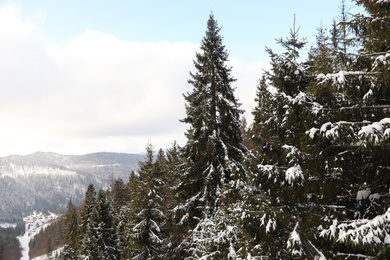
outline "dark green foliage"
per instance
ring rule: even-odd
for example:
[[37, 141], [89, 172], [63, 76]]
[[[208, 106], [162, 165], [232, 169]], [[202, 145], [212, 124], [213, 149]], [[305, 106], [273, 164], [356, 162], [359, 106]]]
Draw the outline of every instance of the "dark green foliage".
[[92, 212], [90, 223], [90, 227], [87, 232], [86, 236], [92, 243], [94, 248], [94, 252], [90, 251], [92, 259], [112, 259], [112, 260], [121, 258], [120, 253], [116, 246], [117, 238], [116, 231], [114, 225], [112, 213], [110, 209], [109, 201], [108, 201], [104, 191], [103, 190], [99, 190], [96, 200], [95, 206]]
[[185, 160], [185, 165], [183, 165], [179, 176], [181, 181], [176, 190], [180, 200], [183, 201], [177, 211], [184, 211], [182, 220], [188, 222], [189, 226], [194, 227], [198, 221], [196, 219], [205, 216], [211, 216], [215, 210], [217, 193], [223, 183], [245, 179], [245, 171], [241, 163], [245, 149], [241, 143], [243, 139], [239, 117], [242, 111], [238, 109], [239, 104], [234, 95], [231, 85], [235, 80], [231, 75], [231, 68], [227, 67], [228, 55], [222, 42], [222, 38], [219, 34], [220, 30], [213, 15], [210, 15], [207, 25], [206, 36], [202, 39], [201, 53], [197, 53], [194, 63], [196, 72], [191, 74], [189, 82], [193, 87], [193, 91], [185, 96], [187, 117], [181, 121], [191, 125], [186, 134], [188, 140], [186, 145], [183, 149], [183, 156]]
[[386, 1], [356, 0], [356, 3], [361, 6], [363, 6], [369, 15], [360, 14], [354, 15], [350, 23], [350, 27], [353, 29], [357, 36], [357, 40], [362, 44], [365, 51], [378, 53], [381, 52], [385, 52], [390, 50], [390, 29], [389, 25], [390, 19], [389, 15], [390, 9], [390, 3]]
[[18, 223], [15, 228], [10, 227], [8, 228], [0, 228], [0, 259], [5, 259], [3, 254], [5, 250], [6, 252], [7, 247], [18, 248], [19, 246], [19, 240], [18, 242], [17, 236], [22, 235], [24, 231], [25, 227], [24, 223]]
[[95, 200], [96, 192], [94, 187], [93, 184], [90, 184], [87, 189], [85, 196], [85, 200], [80, 215], [80, 223], [79, 221], [80, 228], [80, 232], [81, 234], [85, 234], [90, 221], [93, 209], [95, 205]]
[[[187, 143], [182, 150], [183, 163], [177, 167], [179, 182], [175, 189], [178, 201], [175, 211], [175, 217], [178, 224], [183, 229], [182, 241], [178, 248], [181, 258], [186, 257], [190, 259], [208, 256], [217, 259], [225, 259], [229, 251], [233, 252], [238, 248], [237, 239], [228, 232], [223, 232], [222, 229], [229, 228], [231, 222], [226, 218], [230, 207], [239, 202], [241, 190], [245, 185], [247, 180], [247, 174], [243, 162], [247, 150], [243, 145], [243, 136], [241, 132], [240, 105], [234, 95], [234, 90], [231, 85], [235, 80], [231, 75], [231, 69], [226, 64], [228, 60], [228, 54], [222, 42], [222, 37], [217, 23], [212, 13], [208, 19], [206, 34], [202, 41], [201, 52], [196, 54], [196, 59], [194, 60], [195, 72], [190, 74], [191, 78], [188, 82], [193, 86], [193, 90], [185, 95], [186, 107], [186, 117], [181, 121], [190, 125], [186, 133]], [[212, 239], [217, 236], [222, 238], [211, 245]], [[216, 225], [222, 230], [215, 229]]]
[[[246, 224], [255, 238], [259, 253], [273, 258], [288, 257], [304, 257], [301, 244], [291, 243], [291, 247], [286, 247], [290, 235], [305, 216], [303, 191], [307, 181], [307, 172], [304, 166], [305, 156], [301, 149], [301, 140], [308, 123], [305, 119], [310, 117], [307, 103], [310, 101], [305, 92], [309, 83], [308, 65], [298, 61], [300, 51], [306, 43], [305, 39], [300, 40], [296, 28], [290, 31], [290, 38], [276, 41], [286, 50], [281, 54], [276, 54], [271, 49], [267, 49], [271, 59], [271, 71], [265, 73], [259, 84], [256, 101], [259, 103], [253, 112], [254, 122], [252, 127], [253, 139], [255, 144], [256, 158], [253, 162], [259, 165], [252, 169], [252, 180], [257, 188], [256, 195], [250, 202], [254, 213]], [[319, 54], [325, 50], [318, 49]], [[271, 93], [270, 88], [276, 89]], [[319, 63], [317, 69], [322, 68]], [[317, 53], [313, 48], [312, 53]]]
[[130, 207], [131, 209], [128, 226], [129, 230], [129, 240], [130, 246], [128, 251], [124, 252], [126, 257], [130, 259], [164, 259], [166, 254], [165, 235], [164, 237], [166, 218], [163, 205], [164, 200], [162, 190], [165, 184], [164, 178], [165, 170], [165, 159], [164, 152], [160, 151], [154, 163], [153, 148], [149, 143], [145, 151], [147, 152], [145, 161], [140, 162], [140, 168], [138, 173], [139, 177], [138, 185], [135, 189]]
[[64, 234], [64, 243], [65, 243], [63, 255], [63, 259], [76, 259], [78, 247], [79, 247], [79, 232], [78, 215], [75, 206], [73, 205], [71, 199], [68, 204], [68, 208], [67, 212], [64, 217], [64, 223], [65, 227]]
[[[71, 220], [77, 214], [69, 203], [65, 239], [75, 232], [80, 234], [75, 241], [69, 240], [65, 249], [72, 260], [74, 255], [96, 259], [323, 259], [355, 259], [359, 257], [385, 259], [389, 257], [390, 222], [389, 170], [390, 166], [390, 67], [388, 14], [390, 9], [387, 1], [355, 1], [366, 8], [368, 15], [356, 15], [348, 22], [347, 8], [342, 0], [339, 22], [334, 21], [331, 30], [318, 29], [316, 45], [310, 49], [308, 62], [298, 59], [307, 41], [299, 38], [295, 25], [286, 39], [281, 38], [276, 41], [284, 50], [279, 54], [268, 48], [272, 68], [262, 74], [257, 90], [253, 124], [249, 128], [241, 117], [240, 105], [234, 95], [232, 69], [226, 65], [228, 57], [217, 22], [211, 14], [207, 23], [206, 34], [194, 61], [195, 72], [190, 73], [191, 92], [184, 95], [186, 116], [182, 121], [190, 125], [186, 133], [187, 141], [184, 147], [173, 146], [165, 152], [160, 149], [155, 157], [152, 145], [147, 145], [145, 160], [139, 163], [139, 171], [131, 173], [128, 184], [116, 179], [105, 193], [101, 189], [97, 197], [93, 186], [88, 187], [85, 203], [80, 213], [78, 229]], [[250, 150], [243, 146], [244, 134]]]
[[[386, 221], [378, 223], [387, 218], [389, 205], [388, 195], [389, 179], [385, 169], [389, 169], [389, 160], [386, 155], [390, 150], [387, 133], [390, 126], [388, 104], [388, 56], [383, 53], [371, 53], [375, 50], [385, 51], [383, 39], [373, 32], [368, 34], [369, 22], [372, 17], [381, 21], [388, 18], [379, 18], [381, 12], [374, 13], [367, 9], [371, 16], [364, 19], [357, 15], [350, 24], [345, 21], [345, 7], [343, 1], [341, 23], [334, 24], [330, 41], [323, 29], [319, 30], [316, 47], [312, 47], [309, 57], [307, 80], [297, 77], [290, 70], [299, 66], [284, 66], [289, 57], [288, 52], [278, 56], [269, 50], [271, 58], [271, 72], [266, 73], [259, 85], [257, 98], [258, 106], [254, 111], [255, 120], [252, 129], [254, 136], [254, 142], [258, 145], [256, 150], [258, 177], [255, 181], [265, 193], [263, 202], [271, 202], [266, 206], [267, 216], [276, 217], [276, 229], [272, 232], [266, 232], [272, 237], [270, 241], [265, 234], [260, 242], [265, 252], [275, 258], [300, 257], [312, 258], [321, 256], [334, 257], [338, 254], [343, 256], [364, 255], [374, 256], [375, 252], [385, 251], [383, 242], [387, 236]], [[359, 53], [349, 54], [348, 26], [352, 26], [362, 47]], [[297, 183], [288, 186], [287, 171], [297, 166], [304, 178], [299, 178]], [[366, 6], [383, 5], [375, 1], [360, 1]], [[294, 237], [299, 237], [299, 243], [291, 243]], [[297, 41], [286, 41], [285, 47]], [[270, 92], [273, 87], [277, 91]], [[293, 32], [290, 37], [295, 38]]]

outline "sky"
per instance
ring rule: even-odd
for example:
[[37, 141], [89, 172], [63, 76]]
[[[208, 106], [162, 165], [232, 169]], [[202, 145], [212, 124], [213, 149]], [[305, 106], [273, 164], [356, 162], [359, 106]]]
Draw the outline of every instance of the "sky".
[[[185, 104], [183, 94], [192, 91], [188, 82], [190, 70], [194, 72], [193, 61], [205, 34], [208, 17], [212, 11], [220, 27], [232, 69], [232, 74], [237, 80], [233, 85], [236, 95], [245, 111], [245, 117], [251, 122], [257, 85], [263, 70], [269, 69], [269, 58], [264, 47], [279, 51], [274, 39], [288, 36], [294, 22], [300, 36], [309, 40], [304, 54], [315, 42], [316, 29], [321, 26], [328, 28], [340, 12], [340, 0], [251, 1], [209, 0], [188, 1], [170, 0], [112, 0], [108, 1], [98, 0], [0, 0], [0, 156], [19, 154], [23, 155], [39, 151], [66, 154], [83, 154], [97, 152], [112, 152], [139, 153], [144, 151], [149, 140], [157, 148], [170, 148], [174, 141], [183, 146], [187, 142], [184, 133], [190, 126], [178, 121], [185, 117]], [[351, 13], [363, 11], [348, 0], [345, 3]]]

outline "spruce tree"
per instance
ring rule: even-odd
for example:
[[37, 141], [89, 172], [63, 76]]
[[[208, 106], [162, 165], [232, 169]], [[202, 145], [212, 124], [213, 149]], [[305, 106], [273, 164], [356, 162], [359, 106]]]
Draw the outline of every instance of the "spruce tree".
[[[194, 60], [195, 72], [190, 74], [191, 78], [188, 82], [193, 86], [193, 90], [185, 95], [187, 116], [181, 121], [190, 125], [186, 133], [187, 143], [182, 150], [182, 155], [184, 162], [179, 170], [180, 183], [175, 188], [180, 204], [175, 208], [176, 216], [179, 225], [183, 226], [187, 230], [199, 229], [204, 226], [202, 222], [214, 218], [219, 206], [221, 197], [227, 196], [231, 198], [230, 202], [234, 202], [233, 190], [240, 190], [246, 181], [246, 172], [242, 163], [247, 149], [242, 145], [243, 137], [241, 132], [240, 105], [234, 95], [232, 84], [235, 80], [231, 75], [231, 68], [227, 66], [228, 54], [222, 42], [222, 37], [217, 23], [212, 13], [207, 23], [207, 31], [200, 47], [201, 52], [196, 54], [196, 59]], [[197, 257], [208, 252], [197, 252], [193, 248], [198, 246], [203, 247], [203, 245], [192, 245], [198, 241], [196, 231], [188, 234], [184, 233], [183, 243], [179, 246], [184, 255]]]
[[329, 256], [340, 255], [363, 255], [369, 257], [388, 258], [389, 252], [385, 239], [389, 233], [387, 226], [388, 209], [390, 205], [388, 198], [388, 187], [390, 180], [385, 169], [389, 169], [390, 163], [387, 155], [390, 150], [388, 135], [390, 124], [390, 116], [388, 108], [390, 104], [389, 77], [389, 42], [388, 12], [390, 5], [385, 1], [355, 1], [365, 8], [368, 15], [361, 14], [355, 15], [346, 25], [353, 29], [356, 35], [355, 40], [356, 46], [361, 48], [353, 55], [352, 61], [346, 70], [331, 74], [321, 75], [317, 84], [331, 86], [335, 91], [336, 102], [332, 105], [326, 104], [319, 110], [319, 119], [307, 133], [308, 146], [315, 156], [323, 173], [328, 176], [332, 176], [334, 180], [323, 186], [329, 191], [324, 193], [323, 200], [332, 201], [336, 206], [331, 214], [323, 218], [321, 236], [330, 244], [325, 244], [324, 248], [336, 247], [333, 252], [328, 252]]
[[92, 213], [92, 211], [95, 205], [96, 193], [95, 189], [93, 185], [94, 184], [90, 184], [87, 189], [85, 196], [84, 204], [81, 210], [79, 224], [80, 222], [80, 230], [81, 234], [79, 235], [83, 235], [86, 231], [86, 228], [89, 223]]
[[124, 203], [119, 212], [117, 212], [117, 226], [118, 244], [118, 248], [123, 252], [123, 256], [126, 257], [131, 247], [130, 241], [131, 239], [130, 237], [131, 231], [129, 227], [130, 225], [132, 213], [135, 210], [131, 207], [137, 203], [136, 199], [137, 188], [140, 185], [139, 176], [132, 170], [128, 181], [125, 187], [124, 198], [123, 197]]
[[91, 255], [95, 252], [93, 246], [93, 242], [89, 236], [87, 235], [91, 228], [91, 221], [92, 213], [96, 203], [96, 192], [93, 184], [90, 184], [87, 189], [85, 196], [85, 201], [80, 213], [79, 225], [80, 227], [79, 237], [80, 245], [78, 255], [83, 256], [87, 255]]
[[163, 178], [165, 173], [161, 167], [161, 161], [154, 162], [154, 157], [153, 146], [149, 143], [146, 149], [146, 156], [145, 161], [139, 163], [139, 178], [138, 185], [135, 189], [132, 200], [128, 226], [127, 230], [129, 239], [129, 248], [124, 253], [126, 258], [131, 259], [165, 259], [166, 255], [166, 249], [164, 233], [164, 226], [166, 222], [166, 217], [163, 206], [164, 200], [161, 190], [165, 184]]
[[78, 215], [76, 209], [71, 200], [69, 200], [68, 207], [67, 211], [64, 217], [65, 230], [64, 231], [64, 250], [62, 255], [62, 259], [67, 259], [71, 260], [72, 259], [76, 259], [78, 249], [79, 245], [79, 234]]
[[[291, 246], [291, 234], [305, 236], [304, 229], [297, 231], [296, 226], [303, 227], [308, 213], [304, 192], [307, 184], [308, 173], [305, 167], [305, 154], [302, 149], [301, 140], [309, 123], [310, 113], [310, 99], [305, 93], [310, 81], [307, 63], [299, 61], [300, 52], [306, 43], [306, 39], [300, 39], [295, 24], [290, 33], [290, 37], [286, 39], [280, 38], [276, 42], [284, 48], [284, 53], [278, 54], [267, 48], [269, 54], [271, 58], [271, 71], [265, 72], [259, 83], [256, 100], [258, 104], [253, 112], [254, 120], [252, 128], [253, 138], [256, 148], [252, 178], [256, 188], [255, 196], [248, 200], [257, 216], [253, 216], [249, 225], [251, 232], [258, 232], [253, 238], [258, 255], [268, 256], [274, 259], [285, 258], [300, 258], [309, 257], [302, 249], [302, 244]], [[301, 247], [298, 251], [296, 246]]]
[[86, 237], [92, 243], [91, 251], [89, 251], [90, 255], [85, 256], [90, 257], [93, 259], [97, 259], [114, 260], [121, 259], [121, 253], [117, 247], [117, 237], [113, 219], [112, 212], [110, 208], [109, 202], [104, 191], [100, 189], [97, 196], [95, 206], [92, 212], [90, 223], [90, 227], [87, 232]]

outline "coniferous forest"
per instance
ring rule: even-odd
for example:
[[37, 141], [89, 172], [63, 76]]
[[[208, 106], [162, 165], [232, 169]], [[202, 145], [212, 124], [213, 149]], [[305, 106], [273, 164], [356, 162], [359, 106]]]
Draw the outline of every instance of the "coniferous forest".
[[390, 0], [355, 0], [357, 5], [364, 7], [365, 14], [349, 15], [343, 1], [339, 15], [331, 27], [318, 29], [315, 43], [306, 54], [301, 52], [308, 42], [298, 34], [299, 30], [294, 25], [288, 36], [275, 40], [283, 49], [279, 54], [267, 47], [271, 69], [261, 74], [255, 98], [257, 105], [253, 110], [254, 122], [247, 127], [239, 103], [234, 94], [232, 68], [228, 66], [229, 56], [223, 42], [222, 31], [212, 13], [209, 18], [205, 35], [194, 61], [194, 71], [190, 72], [188, 83], [192, 86], [192, 90], [184, 95], [186, 115], [181, 121], [187, 125], [187, 143], [182, 147], [174, 143], [170, 149], [156, 151], [151, 143], [147, 144], [145, 160], [139, 163], [139, 170], [132, 173], [128, 180], [114, 180], [108, 190], [97, 190], [90, 184], [85, 195], [85, 202], [78, 211], [70, 200], [65, 218], [63, 259], [390, 259]]

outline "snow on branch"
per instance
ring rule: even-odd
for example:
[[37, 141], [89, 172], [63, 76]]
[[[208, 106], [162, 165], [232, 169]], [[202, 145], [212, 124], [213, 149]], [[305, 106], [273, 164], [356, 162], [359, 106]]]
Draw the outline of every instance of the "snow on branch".
[[305, 132], [311, 139], [314, 139], [316, 135], [319, 135], [326, 138], [330, 140], [336, 140], [343, 136], [346, 137], [350, 141], [354, 141], [352, 140], [357, 139], [356, 132], [357, 125], [365, 124], [368, 122], [356, 122], [338, 121], [338, 122], [331, 123], [333, 122], [327, 122], [323, 124], [322, 124], [320, 128], [316, 128], [314, 127]]
[[297, 147], [285, 144], [281, 147], [286, 150], [287, 154], [286, 153], [286, 158], [289, 164], [293, 164], [298, 162], [298, 161], [302, 159], [303, 155], [302, 153]]
[[387, 53], [383, 53], [375, 58], [375, 60], [373, 64], [373, 70], [377, 68], [378, 66], [383, 65], [389, 65], [390, 61], [390, 52], [385, 52]]
[[347, 222], [338, 224], [337, 220], [333, 220], [333, 224], [327, 229], [325, 229], [320, 232], [320, 236], [329, 238], [336, 241], [337, 243], [346, 244], [351, 244], [355, 246], [370, 245], [377, 245], [390, 244], [390, 207], [385, 214], [376, 216], [375, 218], [369, 220], [367, 219], [360, 219], [354, 220]]
[[363, 139], [365, 143], [370, 143], [375, 145], [379, 144], [385, 140], [389, 139], [390, 135], [390, 118], [385, 118], [377, 122], [375, 122], [371, 124], [361, 127], [361, 129], [358, 133], [359, 138]]
[[300, 236], [297, 231], [298, 223], [296, 223], [296, 225], [293, 231], [290, 233], [289, 238], [287, 242], [287, 248], [291, 253], [292, 257], [301, 257], [304, 255], [304, 251], [302, 247], [302, 244]]
[[264, 214], [260, 220], [260, 226], [266, 227], [265, 228], [266, 233], [269, 233], [275, 230], [276, 230], [277, 224], [276, 217], [269, 214]]
[[329, 81], [331, 81], [333, 84], [344, 85], [346, 81], [346, 77], [349, 76], [363, 75], [367, 74], [366, 72], [356, 71], [340, 71], [337, 73], [330, 73], [326, 74], [326, 75], [322, 73], [317, 76], [317, 80], [319, 80], [321, 85]]
[[275, 166], [271, 165], [264, 165], [260, 164], [259, 163], [258, 168], [262, 174], [268, 177], [268, 179], [274, 178], [275, 183], [278, 179], [279, 173]]
[[287, 180], [288, 184], [293, 185], [296, 183], [300, 186], [303, 186], [304, 180], [305, 179], [301, 168], [299, 164], [297, 164], [292, 167], [288, 168], [285, 174], [286, 182]]

